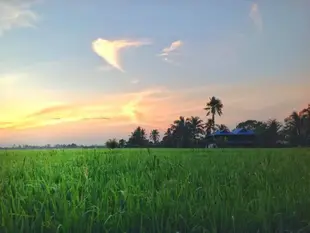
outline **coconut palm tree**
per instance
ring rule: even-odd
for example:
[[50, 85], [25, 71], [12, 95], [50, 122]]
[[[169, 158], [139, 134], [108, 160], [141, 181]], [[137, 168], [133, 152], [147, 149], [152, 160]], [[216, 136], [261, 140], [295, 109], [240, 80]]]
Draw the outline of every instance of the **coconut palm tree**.
[[162, 139], [162, 144], [167, 147], [172, 147], [174, 143], [173, 136], [173, 130], [170, 128], [168, 128], [164, 134], [163, 138]]
[[310, 143], [310, 104], [308, 104], [308, 107], [302, 110], [300, 114], [304, 122], [304, 126], [306, 133], [306, 137], [309, 143]]
[[287, 136], [291, 143], [296, 145], [300, 145], [306, 142], [307, 136], [307, 112], [305, 109], [299, 113], [295, 111], [288, 117], [285, 120], [285, 125], [283, 131]]
[[196, 116], [191, 116], [191, 117], [187, 119], [187, 123], [190, 131], [191, 137], [195, 146], [197, 145], [199, 140], [204, 133], [204, 128], [203, 121], [200, 117]]
[[171, 126], [172, 131], [176, 141], [177, 141], [177, 147], [184, 147], [188, 140], [189, 140], [190, 134], [190, 128], [187, 120], [186, 120], [184, 116], [180, 116], [178, 120], [175, 120], [173, 124]]
[[151, 132], [149, 137], [151, 141], [155, 144], [157, 144], [159, 141], [159, 136], [160, 138], [159, 131], [157, 129], [153, 129]]
[[262, 134], [261, 134], [264, 140], [263, 140], [265, 145], [272, 146], [274, 146], [280, 138], [281, 134], [282, 125], [278, 120], [274, 119], [271, 119], [267, 121], [267, 122], [264, 126], [265, 129], [263, 130]]
[[208, 119], [205, 125], [205, 129], [206, 135], [210, 135], [214, 129], [213, 124], [213, 123], [212, 119]]
[[213, 129], [215, 126], [215, 115], [221, 116], [223, 112], [222, 113], [223, 107], [223, 105], [221, 100], [213, 96], [213, 98], [212, 96], [204, 109], [205, 110], [207, 111], [206, 116], [210, 116], [211, 114], [213, 125]]
[[196, 116], [191, 116], [191, 117], [187, 119], [187, 122], [193, 137], [196, 139], [202, 134], [204, 133], [203, 130], [204, 126], [203, 125], [203, 121], [200, 117]]
[[146, 136], [146, 130], [139, 126], [131, 134], [128, 140], [128, 144], [132, 146], [145, 146], [147, 143], [148, 142]]
[[124, 148], [126, 145], [126, 140], [124, 139], [120, 139], [118, 143], [118, 144], [120, 148]]

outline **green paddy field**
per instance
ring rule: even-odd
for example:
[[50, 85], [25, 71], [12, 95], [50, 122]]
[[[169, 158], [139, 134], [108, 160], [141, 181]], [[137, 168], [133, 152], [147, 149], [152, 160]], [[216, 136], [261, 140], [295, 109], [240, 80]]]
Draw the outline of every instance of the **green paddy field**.
[[151, 233], [202, 232], [218, 233], [265, 232], [310, 232], [310, 149], [187, 149], [133, 149], [103, 150], [16, 150], [0, 151], [0, 233], [60, 232], [64, 233], [75, 232]]

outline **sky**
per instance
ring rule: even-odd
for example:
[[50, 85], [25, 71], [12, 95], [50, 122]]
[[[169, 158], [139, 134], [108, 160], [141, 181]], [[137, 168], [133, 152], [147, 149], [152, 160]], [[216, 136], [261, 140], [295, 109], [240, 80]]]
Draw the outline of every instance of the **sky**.
[[272, 118], [282, 120], [293, 111], [303, 109], [310, 101], [310, 6], [310, 0], [285, 0], [279, 1], [255, 0], [166, 1], [122, 0], [107, 1], [95, 0], [0, 0], [0, 146], [19, 144], [32, 144], [39, 145], [63, 143], [102, 144], [109, 138], [126, 138], [139, 125], [148, 131], [157, 127], [162, 134], [178, 116], [199, 116], [206, 121], [205, 106], [210, 97], [215, 96], [221, 99], [224, 105], [223, 115], [216, 118], [216, 122], [234, 128], [237, 123], [248, 119], [265, 120]]

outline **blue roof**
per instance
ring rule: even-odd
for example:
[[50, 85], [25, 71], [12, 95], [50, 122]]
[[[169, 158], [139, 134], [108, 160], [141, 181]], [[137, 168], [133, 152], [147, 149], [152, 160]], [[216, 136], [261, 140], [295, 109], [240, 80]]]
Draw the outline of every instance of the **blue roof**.
[[247, 130], [243, 128], [237, 128], [232, 131], [233, 134], [242, 135], [253, 135], [255, 134], [254, 131], [250, 130]]
[[226, 130], [219, 130], [217, 131], [212, 134], [213, 136], [220, 135], [232, 135], [232, 133], [230, 131]]
[[238, 129], [234, 129], [231, 133], [229, 130], [218, 130], [210, 135], [208, 136], [219, 136], [223, 135], [221, 136], [237, 135], [255, 135], [254, 131], [250, 130], [248, 130], [241, 128], [236, 128]]

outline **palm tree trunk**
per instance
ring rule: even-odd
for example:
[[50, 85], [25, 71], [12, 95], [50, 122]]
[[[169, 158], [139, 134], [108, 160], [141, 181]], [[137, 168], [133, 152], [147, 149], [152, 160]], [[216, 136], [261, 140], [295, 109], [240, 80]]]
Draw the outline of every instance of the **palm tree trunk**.
[[212, 117], [212, 130], [214, 133], [215, 129], [215, 115], [213, 112]]

